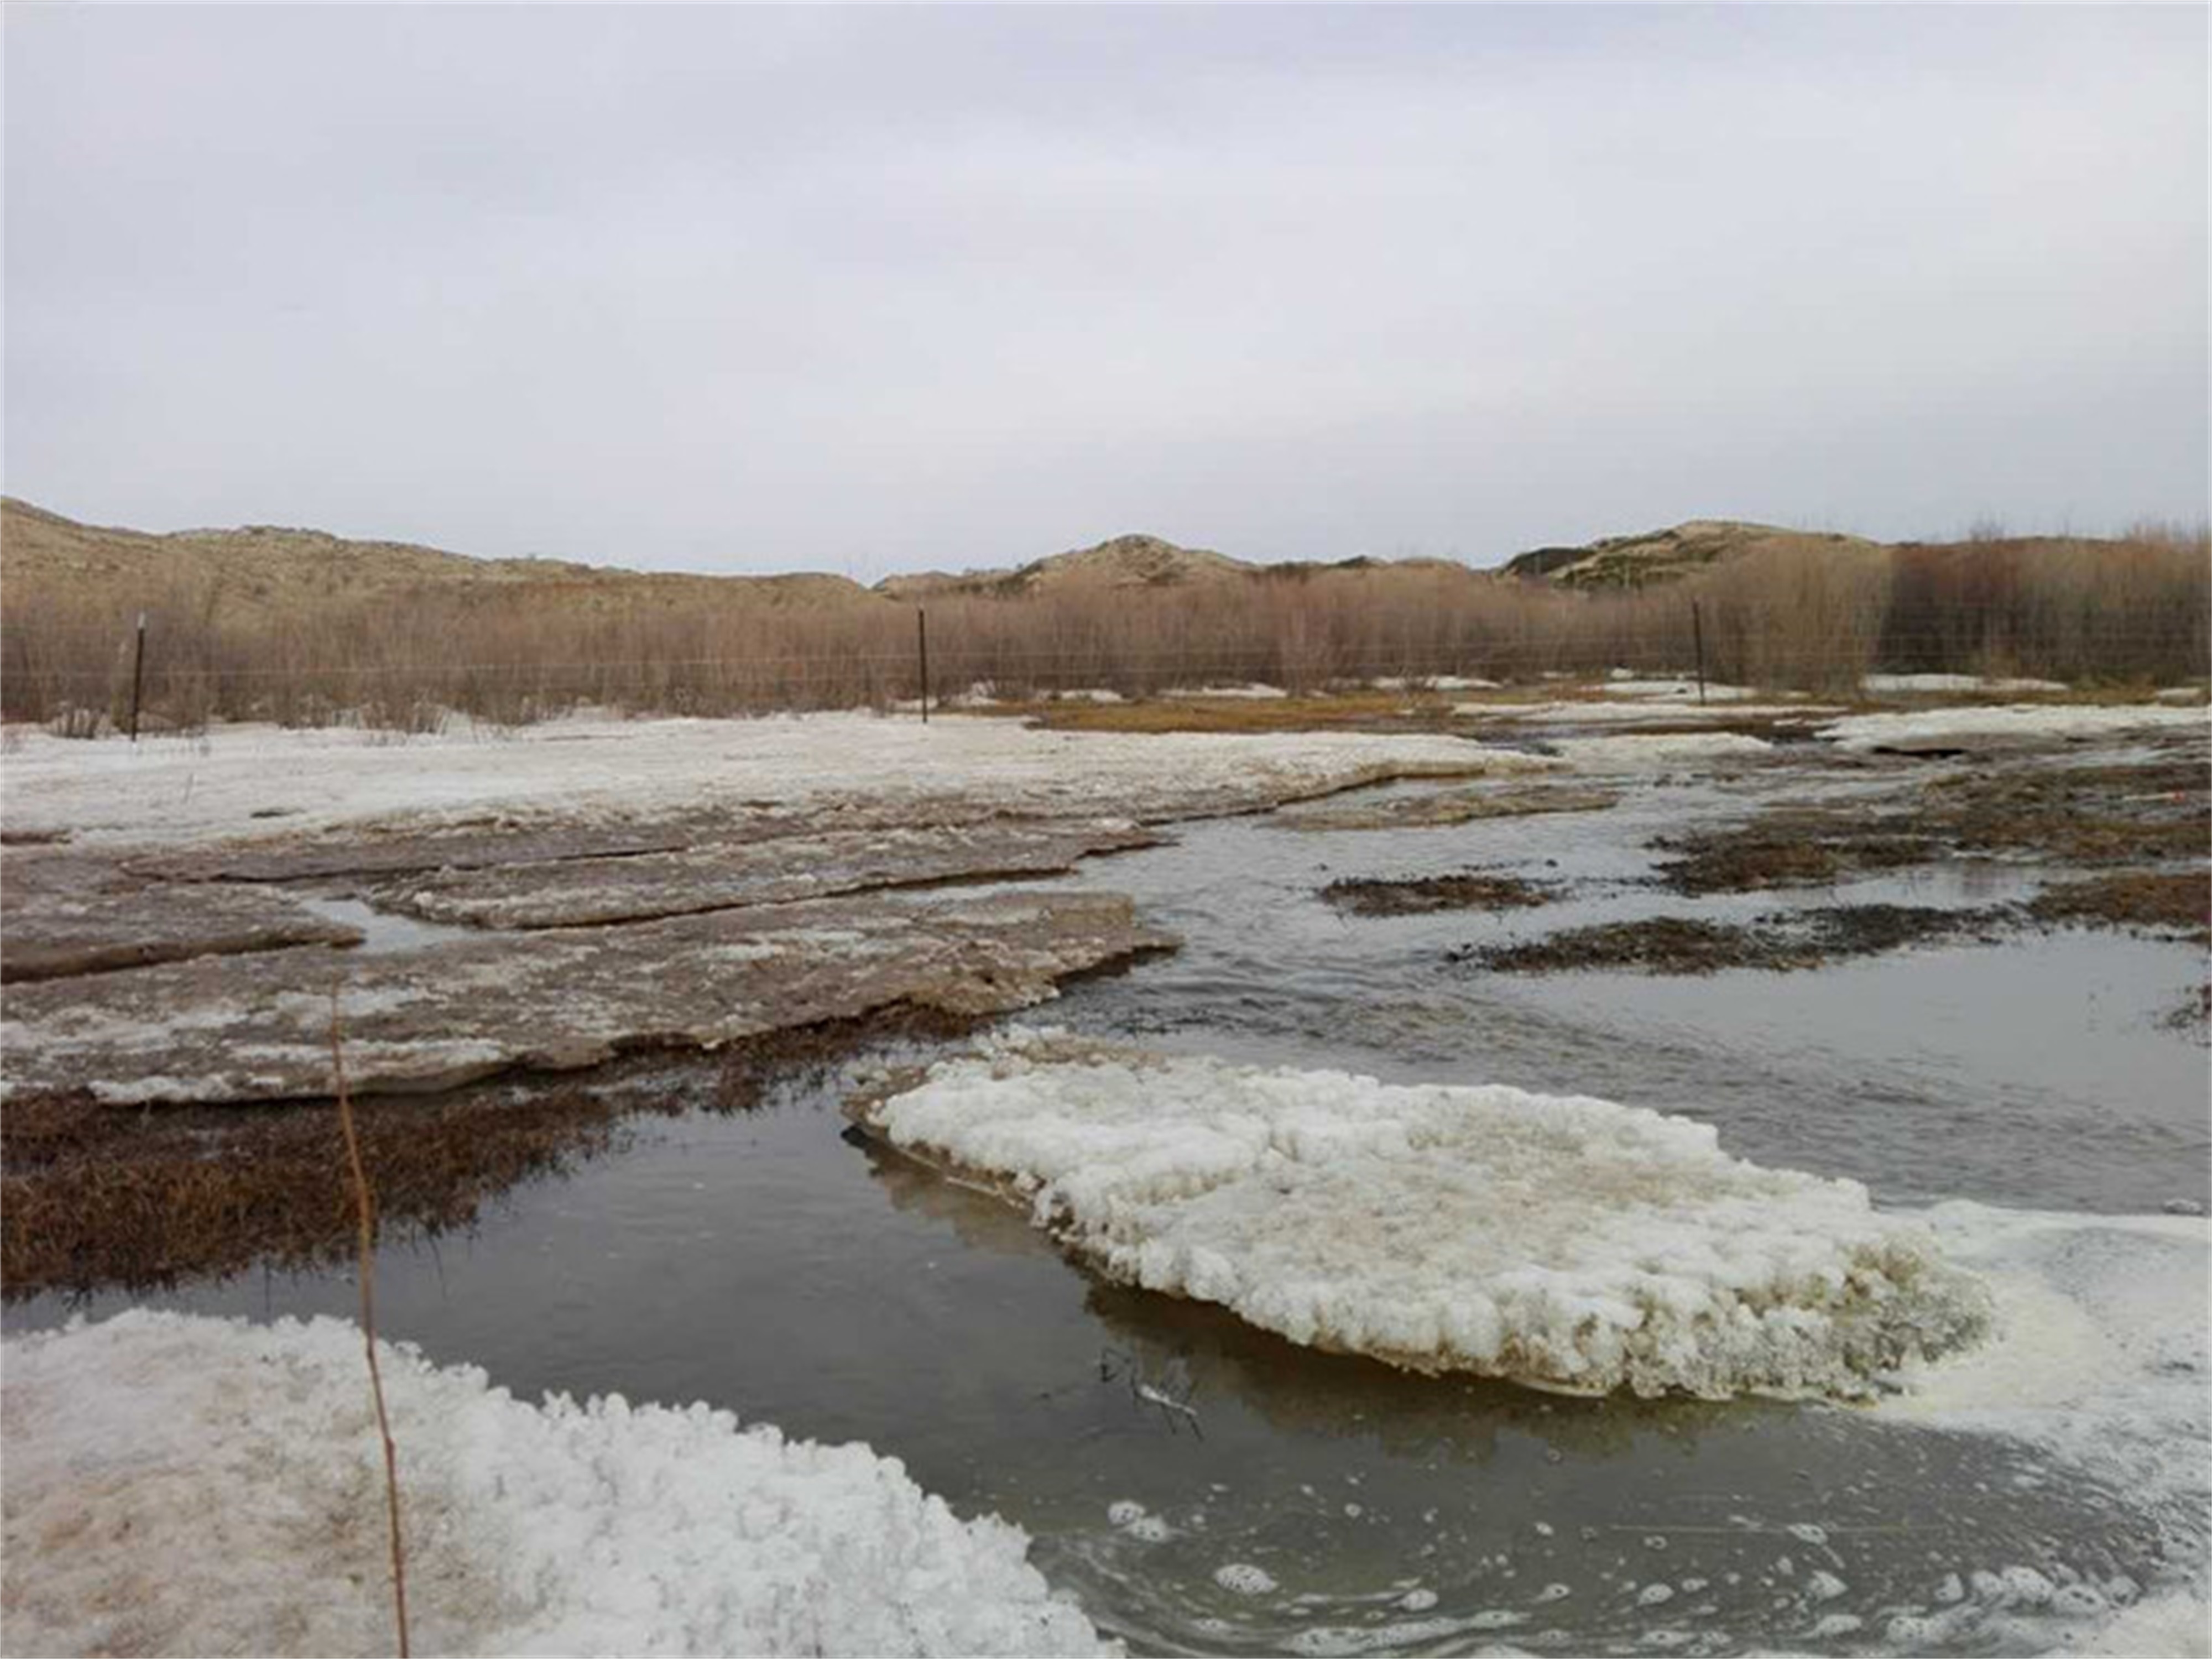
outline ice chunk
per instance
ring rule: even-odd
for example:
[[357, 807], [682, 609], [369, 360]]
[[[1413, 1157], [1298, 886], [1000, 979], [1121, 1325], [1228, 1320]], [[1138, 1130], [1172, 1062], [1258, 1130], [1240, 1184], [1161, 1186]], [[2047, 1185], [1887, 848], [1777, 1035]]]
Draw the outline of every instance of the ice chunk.
[[1415, 1370], [1468, 1370], [1576, 1393], [1863, 1395], [1877, 1374], [1976, 1339], [1986, 1319], [1982, 1287], [1942, 1261], [1925, 1228], [1875, 1212], [1859, 1184], [1759, 1167], [1723, 1153], [1710, 1125], [1589, 1098], [1547, 1097], [1504, 1087], [1399, 1086], [1335, 1072], [1263, 1071], [1200, 1058], [1165, 1059], [1018, 1030], [932, 1069], [918, 1085], [860, 1107], [865, 1120], [899, 1146], [1000, 1184], [1030, 1204], [1035, 1221], [1117, 1280], [1223, 1304], [1250, 1322], [1307, 1346], [1370, 1355]]
[[1261, 1567], [1248, 1563], [1229, 1563], [1217, 1569], [1213, 1575], [1214, 1582], [1222, 1588], [1242, 1595], [1258, 1595], [1271, 1593], [1277, 1588], [1277, 1581]]
[[[556, 1397], [533, 1407], [490, 1387], [480, 1370], [434, 1368], [406, 1347], [386, 1347], [380, 1359], [399, 1455], [415, 1649], [423, 1652], [1087, 1653], [1103, 1650], [1089, 1624], [1026, 1563], [1024, 1534], [993, 1516], [964, 1522], [867, 1447], [795, 1442], [702, 1405], [680, 1409]], [[10, 1652], [390, 1652], [392, 1641], [380, 1456], [356, 1328], [329, 1319], [262, 1326], [137, 1310], [99, 1325], [7, 1340], [3, 1381], [7, 1431], [6, 1590]]]

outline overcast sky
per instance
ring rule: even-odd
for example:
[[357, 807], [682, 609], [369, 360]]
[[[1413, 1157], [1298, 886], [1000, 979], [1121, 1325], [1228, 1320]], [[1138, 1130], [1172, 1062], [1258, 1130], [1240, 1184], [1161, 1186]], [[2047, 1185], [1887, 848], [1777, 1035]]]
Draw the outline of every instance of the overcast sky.
[[2203, 9], [9, 9], [5, 21], [5, 489], [76, 517], [155, 529], [260, 521], [656, 568], [888, 570], [1012, 562], [1135, 529], [1255, 558], [1451, 555], [1486, 565], [1524, 547], [1713, 515], [1758, 518], [1890, 536], [1955, 534], [1976, 520], [2104, 532], [2144, 515], [2200, 521], [2208, 513], [2207, 14]]

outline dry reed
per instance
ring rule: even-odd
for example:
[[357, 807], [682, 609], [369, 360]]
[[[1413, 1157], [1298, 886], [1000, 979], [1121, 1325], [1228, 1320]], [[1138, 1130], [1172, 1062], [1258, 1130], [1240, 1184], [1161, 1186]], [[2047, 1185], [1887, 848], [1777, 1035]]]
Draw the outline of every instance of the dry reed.
[[342, 985], [332, 983], [330, 1035], [335, 1094], [350, 1173], [357, 1218], [357, 1269], [364, 1347], [384, 1461], [398, 1653], [401, 1659], [409, 1659], [410, 1645], [406, 1597], [405, 1563], [395, 1444], [392, 1438], [377, 1352], [374, 1296], [374, 1224], [372, 1194], [362, 1158], [343, 1066], [340, 1002]]
[[[940, 695], [984, 686], [1003, 698], [1100, 687], [1136, 698], [1213, 683], [1264, 682], [1297, 693], [1380, 678], [1470, 677], [1521, 682], [1614, 669], [1679, 674], [1693, 665], [1692, 600], [1702, 611], [1708, 672], [1717, 680], [1835, 691], [1869, 672], [2021, 674], [2094, 684], [2203, 679], [2212, 659], [2212, 539], [2149, 526], [2116, 541], [1985, 538], [1944, 545], [1768, 544], [1668, 586], [1583, 592], [1448, 566], [1291, 567], [1173, 586], [939, 595], [927, 602], [932, 679]], [[0, 617], [0, 713], [83, 735], [118, 727], [129, 714], [131, 625], [140, 609], [149, 614], [145, 697], [149, 729], [194, 728], [210, 720], [264, 720], [294, 726], [355, 723], [397, 734], [434, 729], [455, 711], [492, 724], [520, 724], [587, 706], [642, 713], [715, 715], [891, 704], [920, 691], [913, 606], [860, 592], [641, 577], [630, 583], [452, 582], [273, 605], [180, 579], [154, 595], [11, 581]]]

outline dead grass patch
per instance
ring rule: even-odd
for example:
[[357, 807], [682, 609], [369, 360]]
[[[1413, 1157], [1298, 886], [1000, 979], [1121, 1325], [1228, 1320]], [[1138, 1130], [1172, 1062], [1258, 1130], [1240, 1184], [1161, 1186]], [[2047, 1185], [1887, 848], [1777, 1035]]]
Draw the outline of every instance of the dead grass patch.
[[2046, 889], [2027, 905], [2027, 911], [2035, 920], [2047, 924], [2104, 926], [2174, 935], [2212, 944], [2212, 878], [2201, 871], [2178, 873], [2128, 872]]
[[1469, 871], [1455, 874], [1395, 880], [1346, 878], [1322, 888], [1321, 897], [1336, 908], [1361, 916], [1399, 916], [1449, 910], [1490, 910], [1540, 906], [1551, 902], [1555, 895], [1550, 886], [1515, 878]]
[[[82, 1291], [109, 1285], [137, 1291], [238, 1270], [258, 1261], [288, 1269], [341, 1260], [352, 1243], [356, 1206], [343, 1160], [333, 1157], [331, 1121], [325, 1107], [145, 1110], [110, 1107], [77, 1094], [11, 1100], [1, 1126], [0, 1285], [9, 1300], [48, 1291]], [[387, 1224], [430, 1237], [472, 1222], [484, 1200], [529, 1176], [556, 1170], [610, 1143], [617, 1111], [590, 1089], [550, 1090], [522, 1107], [474, 1099], [381, 1099], [358, 1103], [362, 1158]]]
[[1185, 732], [1236, 733], [1341, 729], [1395, 730], [1448, 728], [1453, 717], [1449, 704], [1441, 699], [1413, 700], [1405, 694], [1355, 691], [1340, 694], [1265, 699], [1206, 698], [1184, 700], [1171, 698], [1111, 703], [1061, 701], [1024, 703], [1000, 712], [1018, 712], [1053, 730], [1146, 733]]
[[1574, 929], [1517, 945], [1461, 950], [1451, 958], [1487, 971], [1538, 974], [1573, 971], [1626, 971], [1668, 975], [1705, 975], [1725, 969], [1746, 968], [1779, 972], [1814, 969], [1840, 960], [1880, 954], [1915, 944], [1988, 940], [1996, 936], [2008, 913], [2001, 908], [1959, 909], [1864, 904], [1765, 916], [1741, 925], [1696, 918], [1660, 917]]
[[[342, 1261], [353, 1248], [359, 1218], [345, 1160], [335, 1155], [329, 1107], [319, 1102], [241, 1108], [111, 1107], [81, 1091], [13, 1098], [0, 1118], [0, 1292], [11, 1301], [46, 1292], [79, 1294], [111, 1285], [137, 1291], [234, 1273], [256, 1265], [296, 1270]], [[388, 1096], [355, 1099], [362, 1158], [386, 1239], [431, 1239], [471, 1226], [486, 1204], [526, 1179], [561, 1174], [622, 1142], [624, 1121], [641, 1114], [750, 1109], [776, 1081], [828, 1067], [873, 1041], [948, 1040], [973, 1031], [974, 1019], [903, 1006], [884, 1015], [772, 1032], [731, 1046], [711, 1062], [658, 1056], [611, 1068], [588, 1083], [523, 1079], [433, 1097]]]
[[1651, 848], [1680, 855], [1659, 866], [1660, 879], [1674, 890], [1691, 895], [1826, 884], [1856, 875], [1923, 864], [1964, 854], [2087, 867], [2201, 859], [2212, 850], [2212, 769], [2199, 759], [2161, 759], [2136, 764], [2064, 766], [2038, 763], [1964, 769], [1869, 799], [1780, 805], [1743, 824], [1653, 840]]
[[1650, 845], [1681, 854], [1658, 867], [1659, 879], [1674, 890], [1691, 896], [1835, 883], [1853, 875], [1923, 863], [1940, 854], [1941, 844], [1929, 836], [1880, 830], [1861, 831], [1840, 827], [1831, 815], [1778, 813], [1747, 827], [1657, 838]]

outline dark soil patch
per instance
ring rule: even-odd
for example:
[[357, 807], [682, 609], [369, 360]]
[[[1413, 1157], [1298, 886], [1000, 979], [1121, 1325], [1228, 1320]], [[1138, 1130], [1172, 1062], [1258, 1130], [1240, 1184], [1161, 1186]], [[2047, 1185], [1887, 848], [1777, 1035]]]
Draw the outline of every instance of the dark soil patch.
[[1550, 902], [1555, 895], [1549, 886], [1509, 877], [1467, 872], [1403, 880], [1341, 879], [1321, 890], [1322, 898], [1337, 908], [1362, 916], [1396, 916], [1458, 909], [1487, 910], [1538, 906]]
[[[356, 1222], [337, 1114], [327, 1103], [259, 1107], [115, 1107], [77, 1091], [11, 1099], [0, 1120], [0, 1288], [10, 1302], [51, 1291], [76, 1295], [111, 1285], [137, 1291], [235, 1273], [257, 1264], [295, 1270], [349, 1259]], [[472, 1225], [486, 1203], [530, 1177], [558, 1174], [621, 1141], [623, 1120], [640, 1114], [747, 1110], [774, 1082], [836, 1063], [874, 1042], [947, 1040], [969, 1033], [977, 1021], [911, 1006], [881, 1016], [775, 1032], [736, 1044], [713, 1060], [657, 1056], [607, 1068], [587, 1082], [525, 1078], [438, 1096], [370, 1096], [354, 1103], [363, 1158], [384, 1237], [431, 1238]]]
[[1741, 925], [1693, 918], [1662, 917], [1573, 929], [1523, 944], [1457, 951], [1451, 958], [1489, 971], [1528, 973], [1600, 970], [1698, 975], [1740, 967], [1780, 972], [1816, 969], [1839, 960], [1878, 954], [1913, 944], [1991, 939], [2008, 915], [2003, 908], [1964, 910], [1887, 905], [1861, 905], [1767, 915]]
[[2101, 925], [2177, 935], [2212, 943], [2212, 879], [2199, 871], [2179, 873], [2123, 873], [2053, 887], [2039, 895], [2027, 908], [2030, 915], [2045, 923]]

